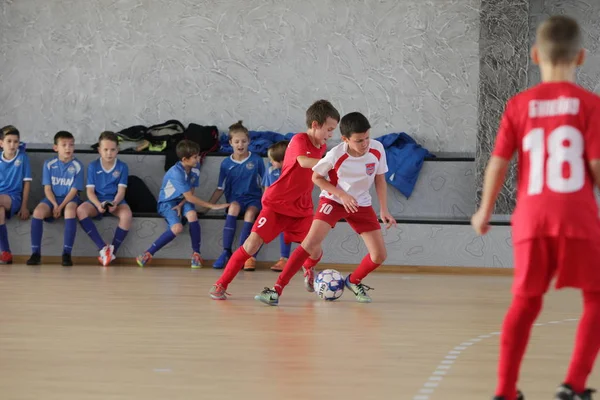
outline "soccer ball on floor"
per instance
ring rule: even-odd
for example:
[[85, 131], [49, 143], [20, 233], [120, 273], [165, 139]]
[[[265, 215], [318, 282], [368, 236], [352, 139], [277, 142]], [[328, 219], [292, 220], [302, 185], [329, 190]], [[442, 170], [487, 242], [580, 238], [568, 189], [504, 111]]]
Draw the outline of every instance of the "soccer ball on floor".
[[314, 284], [315, 293], [322, 299], [328, 301], [334, 301], [341, 297], [343, 293], [345, 284], [343, 275], [336, 270], [331, 269], [327, 269], [322, 271], [316, 276]]

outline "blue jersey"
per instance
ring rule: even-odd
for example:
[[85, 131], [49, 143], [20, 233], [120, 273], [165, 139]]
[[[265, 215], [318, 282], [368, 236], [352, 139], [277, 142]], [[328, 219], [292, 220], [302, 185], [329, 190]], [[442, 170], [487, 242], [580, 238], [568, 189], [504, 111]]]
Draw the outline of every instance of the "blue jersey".
[[265, 173], [265, 166], [262, 157], [251, 153], [248, 157], [241, 161], [233, 160], [232, 156], [225, 158], [221, 164], [218, 185], [218, 189], [224, 190], [227, 203], [243, 198], [255, 198], [260, 199], [262, 196], [262, 178]]
[[96, 195], [101, 202], [113, 200], [117, 193], [119, 186], [127, 187], [128, 179], [128, 168], [127, 164], [117, 159], [114, 166], [109, 170], [104, 170], [101, 164], [101, 158], [89, 163], [87, 175], [87, 187], [94, 187]]
[[3, 151], [0, 155], [0, 194], [21, 197], [23, 189], [23, 183], [26, 181], [31, 181], [32, 179], [30, 164], [27, 154], [23, 151], [17, 150], [16, 156], [10, 160], [6, 160]]
[[262, 184], [265, 188], [270, 186], [280, 177], [281, 173], [281, 168], [274, 168], [273, 166], [269, 166], [268, 170], [263, 178]]
[[44, 162], [42, 178], [42, 186], [51, 185], [53, 193], [57, 197], [66, 197], [72, 188], [74, 188], [78, 191], [82, 191], [84, 187], [84, 175], [83, 166], [80, 161], [74, 158], [70, 161], [65, 163], [59, 160], [58, 156]]
[[178, 162], [166, 172], [163, 179], [159, 195], [158, 203], [161, 203], [174, 201], [178, 202], [182, 201], [184, 197], [183, 194], [199, 186], [200, 176], [199, 166], [191, 169], [189, 174], [186, 172], [184, 167], [181, 162]]

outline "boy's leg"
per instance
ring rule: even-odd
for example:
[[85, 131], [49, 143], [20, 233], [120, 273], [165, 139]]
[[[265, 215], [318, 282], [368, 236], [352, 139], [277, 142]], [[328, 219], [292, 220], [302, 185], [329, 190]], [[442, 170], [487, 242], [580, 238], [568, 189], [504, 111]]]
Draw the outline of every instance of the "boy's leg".
[[119, 219], [119, 223], [117, 228], [116, 228], [114, 237], [112, 242], [113, 250], [112, 249], [113, 254], [116, 254], [122, 243], [125, 239], [131, 226], [132, 220], [132, 212], [130, 208], [126, 203], [121, 203], [123, 204], [118, 205], [116, 209], [112, 214]]
[[196, 211], [195, 206], [191, 203], [186, 202], [183, 207], [182, 211], [186, 217], [189, 223], [189, 229], [191, 241], [191, 245], [193, 252], [191, 260], [191, 268], [200, 268], [204, 265], [204, 261], [200, 255], [201, 241], [201, 230]]
[[43, 233], [43, 220], [51, 216], [52, 215], [51, 208], [45, 201], [42, 201], [34, 210], [32, 217], [31, 228], [31, 247], [32, 255], [26, 263], [28, 265], [39, 265], [41, 261], [41, 244]]
[[[260, 202], [259, 200], [257, 204], [249, 205], [246, 210], [244, 214], [244, 221], [241, 233], [240, 234], [240, 245], [241, 247], [250, 234], [252, 227], [257, 216], [259, 212]], [[249, 271], [254, 271], [256, 266], [255, 262], [256, 262], [255, 258], [260, 248], [256, 253], [252, 254], [252, 257], [247, 260], [244, 265], [244, 270]]]
[[136, 259], [137, 262], [140, 267], [144, 267], [151, 259], [154, 254], [173, 240], [178, 235], [183, 231], [183, 226], [181, 222], [181, 216], [178, 215], [176, 211], [172, 209], [171, 205], [167, 204], [162, 208], [159, 205], [158, 213], [166, 220], [168, 227], [166, 231], [154, 241], [150, 247], [143, 253], [139, 255]]
[[98, 215], [98, 211], [94, 205], [87, 201], [81, 204], [77, 209], [77, 216], [79, 220], [81, 225], [85, 232], [92, 240], [100, 251], [102, 249], [106, 246], [106, 244], [100, 235], [94, 223], [91, 219]]
[[587, 379], [592, 370], [600, 348], [600, 291], [594, 292], [583, 291], [583, 297], [584, 303], [583, 310], [583, 314], [577, 330], [575, 345], [567, 375], [565, 380], [565, 384], [569, 385], [575, 393], [581, 393], [585, 392]]
[[228, 286], [242, 268], [247, 259], [249, 259], [264, 243], [268, 243], [278, 236], [282, 229], [293, 219], [277, 213], [268, 208], [263, 208], [256, 220], [250, 235], [243, 245], [238, 248], [233, 254], [226, 266], [225, 270], [220, 278], [215, 284], [209, 293], [211, 297], [216, 300], [226, 300], [226, 290]]
[[556, 270], [556, 266], [558, 241], [554, 238], [538, 238], [514, 244], [515, 270], [513, 288], [514, 297], [503, 322], [500, 344], [500, 350], [498, 372], [498, 382], [495, 395], [510, 399], [515, 398], [517, 393], [517, 385], [521, 363], [528, 343], [532, 326], [542, 307], [542, 296], [547, 290], [551, 280]]
[[[564, 384], [561, 388], [567, 394], [572, 391], [571, 396], [576, 394], [585, 399], [586, 383], [600, 349], [600, 311], [600, 273], [594, 261], [600, 259], [600, 245], [593, 241], [565, 238], [561, 238], [559, 245], [559, 259], [564, 260], [559, 267], [556, 282], [557, 288], [568, 286], [581, 289], [583, 293], [583, 313], [578, 326], [573, 353]], [[570, 399], [576, 397], [563, 396]]]
[[6, 251], [10, 252], [8, 242], [6, 226], [5, 225], [7, 217], [10, 217], [12, 210], [12, 200], [10, 196], [6, 195], [0, 195], [0, 251]]
[[[332, 224], [322, 220], [314, 219], [311, 224], [310, 228], [301, 243], [292, 254], [285, 266], [284, 270], [281, 272], [273, 289], [266, 288], [254, 298], [268, 305], [277, 305], [279, 297], [291, 279], [302, 267], [305, 261], [312, 255], [315, 259], [319, 258], [322, 252], [321, 247], [322, 242], [332, 228]], [[297, 218], [295, 223], [303, 224]], [[306, 217], [304, 221], [310, 221], [310, 217]]]
[[70, 202], [65, 206], [64, 211], [65, 224], [64, 239], [62, 259], [62, 266], [72, 266], [71, 254], [75, 239], [77, 230], [76, 219], [77, 215], [78, 199]]
[[223, 230], [223, 251], [219, 258], [214, 262], [213, 267], [216, 269], [222, 269], [227, 263], [232, 254], [232, 247], [237, 225], [237, 218], [241, 209], [240, 203], [233, 201], [228, 208], [227, 214]]

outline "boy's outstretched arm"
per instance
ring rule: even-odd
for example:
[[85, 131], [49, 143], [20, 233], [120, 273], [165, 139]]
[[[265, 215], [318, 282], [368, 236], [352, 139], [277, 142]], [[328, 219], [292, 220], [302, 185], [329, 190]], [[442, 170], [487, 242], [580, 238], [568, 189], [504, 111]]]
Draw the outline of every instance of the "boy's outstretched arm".
[[471, 224], [478, 235], [486, 234], [489, 230], [489, 221], [493, 211], [495, 203], [505, 178], [509, 163], [509, 160], [496, 156], [492, 156], [486, 168], [484, 177], [482, 198], [480, 207], [471, 219]]
[[313, 158], [312, 158], [305, 156], [298, 156], [296, 160], [302, 168], [307, 168], [311, 169], [321, 160]]
[[188, 191], [183, 194], [186, 201], [187, 201], [196, 205], [196, 206], [203, 207], [211, 209], [216, 209], [214, 210], [223, 209], [229, 207], [230, 203], [219, 204], [215, 204], [207, 202], [199, 198], [194, 195], [192, 190]]
[[397, 225], [395, 218], [393, 218], [389, 212], [387, 205], [387, 183], [385, 179], [385, 174], [378, 174], [375, 178], [375, 186], [380, 205], [380, 216], [387, 229]]

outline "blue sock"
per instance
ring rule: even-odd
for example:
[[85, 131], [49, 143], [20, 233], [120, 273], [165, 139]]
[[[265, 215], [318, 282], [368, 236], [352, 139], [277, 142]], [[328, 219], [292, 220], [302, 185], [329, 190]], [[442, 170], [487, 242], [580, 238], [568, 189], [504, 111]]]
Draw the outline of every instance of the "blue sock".
[[116, 254], [119, 248], [126, 237], [128, 233], [128, 231], [123, 229], [119, 227], [117, 227], [115, 231], [115, 233], [112, 244], [114, 248], [113, 253]]
[[6, 226], [7, 225], [3, 224], [1, 225], [0, 226], [0, 251], [5, 251], [10, 252], [10, 248], [8, 239], [8, 235], [7, 231]]
[[291, 245], [291, 243], [285, 243], [284, 237], [284, 233], [280, 233], [280, 251], [281, 257], [288, 258], [290, 257]]
[[80, 223], [85, 232], [92, 240], [96, 245], [99, 251], [107, 244], [103, 240], [93, 222], [90, 217], [88, 217], [80, 221]]
[[32, 217], [31, 228], [31, 247], [32, 253], [36, 253], [41, 254], [41, 243], [43, 232], [43, 220], [38, 218]]
[[65, 218], [65, 225], [64, 238], [63, 253], [71, 255], [73, 245], [74, 243], [77, 229], [76, 220], [75, 218]]
[[172, 229], [167, 229], [151, 246], [147, 251], [152, 255], [153, 255], [159, 250], [173, 240], [176, 236], [171, 230]]
[[237, 216], [227, 215], [224, 227], [223, 234], [223, 248], [231, 253], [233, 241], [235, 235], [237, 220]]
[[193, 251], [197, 253], [200, 253], [201, 241], [201, 228], [198, 221], [194, 221], [189, 223], [189, 228], [191, 240], [191, 243]]

